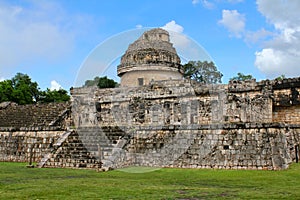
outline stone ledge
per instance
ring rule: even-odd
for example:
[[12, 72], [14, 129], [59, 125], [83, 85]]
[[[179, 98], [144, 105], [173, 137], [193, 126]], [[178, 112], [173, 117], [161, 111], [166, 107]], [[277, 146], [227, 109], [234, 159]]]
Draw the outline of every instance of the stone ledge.
[[[291, 128], [293, 129], [300, 128], [300, 124], [296, 124], [274, 123], [232, 123], [224, 124], [220, 123], [220, 124], [198, 125], [199, 124], [185, 125], [178, 125], [156, 126], [149, 126], [151, 125], [143, 126], [135, 126], [134, 129], [130, 126], [100, 126], [99, 129], [108, 130], [114, 129], [118, 129], [128, 131], [133, 130], [138, 131], [145, 130], [155, 130], [153, 131], [160, 130], [220, 130], [225, 129], [223, 130], [238, 129], [248, 129], [275, 128]], [[88, 127], [83, 127], [86, 128], [90, 128]]]
[[40, 126], [38, 127], [0, 127], [0, 132], [11, 131], [9, 132], [18, 131], [64, 131], [65, 129], [59, 126]]

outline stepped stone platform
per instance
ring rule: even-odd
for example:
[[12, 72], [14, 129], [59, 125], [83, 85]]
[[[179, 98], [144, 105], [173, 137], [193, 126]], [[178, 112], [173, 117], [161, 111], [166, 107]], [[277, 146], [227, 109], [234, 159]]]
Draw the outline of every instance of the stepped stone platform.
[[71, 124], [70, 116], [71, 112], [70, 102], [62, 103], [33, 104], [25, 105], [18, 105], [12, 102], [4, 102], [0, 104], [0, 161], [33, 162], [39, 162], [45, 154], [49, 153], [54, 144], [63, 134]]
[[120, 168], [128, 166], [143, 166], [166, 167], [234, 169], [278, 170], [287, 168], [293, 162], [298, 162], [300, 153], [299, 149], [300, 135], [300, 78], [280, 80], [266, 80], [258, 82], [254, 80], [242, 81], [232, 81], [226, 85], [206, 85], [184, 80], [153, 81], [148, 85], [136, 87], [125, 87], [110, 89], [84, 88], [75, 88], [71, 91], [74, 101], [72, 112], [74, 122], [85, 142], [96, 156], [98, 144], [102, 154], [103, 167], [114, 168]]
[[70, 103], [58, 103], [36, 104], [22, 105], [18, 105], [12, 102], [4, 102], [0, 104], [0, 126], [3, 130], [3, 128], [12, 128], [16, 129], [25, 128], [36, 127], [34, 128], [41, 127], [61, 127], [66, 125], [59, 123], [64, 121], [60, 119], [63, 118], [67, 115], [70, 115]]

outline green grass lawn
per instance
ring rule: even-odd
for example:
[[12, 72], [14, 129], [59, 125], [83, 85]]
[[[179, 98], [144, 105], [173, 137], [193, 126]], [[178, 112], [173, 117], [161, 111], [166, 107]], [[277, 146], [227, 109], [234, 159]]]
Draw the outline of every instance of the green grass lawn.
[[[300, 164], [293, 164], [288, 170], [280, 171], [259, 171], [237, 170], [176, 169], [168, 168], [158, 169], [154, 171], [146, 169], [147, 173], [141, 173], [144, 170], [132, 169], [128, 169], [127, 172], [118, 170], [98, 173], [92, 170], [50, 169], [26, 168], [26, 163], [12, 163], [0, 162], [0, 199], [140, 199], [236, 199], [300, 199]], [[127, 173], [131, 171], [140, 173]]]

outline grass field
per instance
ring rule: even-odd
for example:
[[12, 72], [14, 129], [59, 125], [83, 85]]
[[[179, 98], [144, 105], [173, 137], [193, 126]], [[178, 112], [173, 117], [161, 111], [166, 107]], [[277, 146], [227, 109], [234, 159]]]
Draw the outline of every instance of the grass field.
[[[50, 169], [26, 168], [26, 163], [12, 163], [0, 162], [0, 199], [195, 199], [296, 199], [300, 199], [300, 164], [293, 164], [288, 170], [282, 171], [215, 170], [179, 169], [164, 168], [145, 173], [130, 173], [118, 170], [99, 173], [92, 170]], [[142, 172], [137, 168], [127, 170], [133, 172]]]

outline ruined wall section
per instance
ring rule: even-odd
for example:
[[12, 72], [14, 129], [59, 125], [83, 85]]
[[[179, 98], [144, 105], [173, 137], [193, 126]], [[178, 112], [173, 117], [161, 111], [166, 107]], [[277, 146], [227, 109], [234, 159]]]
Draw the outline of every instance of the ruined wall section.
[[70, 102], [58, 103], [32, 104], [24, 105], [20, 105], [10, 102], [4, 102], [0, 104], [0, 161], [27, 162], [31, 161], [34, 162], [38, 162], [43, 156], [49, 152], [54, 144], [72, 124]]
[[32, 162], [38, 162], [42, 159], [45, 154], [49, 153], [53, 145], [57, 140], [65, 131], [52, 129], [36, 130], [33, 128], [25, 128], [18, 131], [12, 129], [0, 130], [0, 161], [13, 162], [29, 162], [32, 156]]
[[254, 78], [253, 80], [239, 81], [230, 81], [228, 85], [227, 108], [227, 116], [225, 116], [225, 122], [233, 123], [240, 122], [261, 122], [268, 123], [272, 122], [272, 101], [273, 93], [272, 86], [269, 82], [265, 81], [260, 82], [256, 82]]
[[205, 85], [184, 80], [169, 80], [167, 81], [159, 81], [153, 82], [146, 86], [140, 87], [108, 89], [104, 90], [97, 90], [94, 96], [96, 105], [97, 124], [105, 126], [112, 125], [117, 125], [121, 126], [132, 125], [146, 126], [151, 124], [155, 126], [160, 125], [181, 125], [223, 123], [260, 122], [272, 122], [272, 90], [266, 86], [257, 84], [255, 81], [251, 81], [249, 86], [242, 83], [234, 83], [227, 85]]
[[15, 103], [11, 102], [2, 102], [0, 105], [0, 127], [5, 128], [15, 128], [17, 129], [27, 127], [27, 128], [31, 127], [40, 128], [52, 126], [61, 127], [59, 128], [64, 129], [69, 126], [70, 126], [71, 122], [71, 111], [70, 106], [71, 108], [70, 102], [54, 103], [45, 103], [35, 104], [19, 105]]
[[95, 100], [94, 94], [97, 89], [96, 85], [92, 87], [73, 88], [70, 92], [72, 97], [71, 99], [72, 103], [72, 117], [75, 127], [93, 126], [97, 126], [96, 121], [96, 113]]
[[141, 166], [172, 167], [189, 168], [204, 168], [227, 169], [247, 169], [270, 170], [286, 169], [295, 157], [300, 155], [290, 151], [289, 146], [295, 141], [288, 142], [287, 135], [291, 135], [298, 132], [297, 137], [299, 137], [299, 128], [290, 129], [286, 133], [286, 127], [281, 124], [248, 124], [246, 125], [217, 126], [211, 125], [203, 127], [195, 126], [186, 127], [186, 129], [176, 126], [172, 126], [160, 128], [154, 127], [142, 129], [137, 128], [131, 138], [115, 158], [113, 167], [117, 168], [134, 165]]
[[[274, 123], [275, 114], [284, 98], [278, 94], [291, 92], [288, 96], [290, 102], [291, 97], [296, 100], [288, 107], [293, 113], [297, 113], [298, 97], [294, 91], [294, 98], [291, 91], [300, 90], [296, 84], [284, 86], [282, 82], [268, 81], [255, 82], [255, 80], [241, 81], [232, 81], [227, 85], [206, 85], [184, 80], [168, 80], [166, 81], [156, 81], [144, 86], [107, 89], [75, 88], [72, 92], [77, 107], [73, 113], [78, 120], [76, 124], [85, 136], [87, 147], [92, 149], [93, 155], [97, 155], [97, 144], [105, 156], [98, 157], [103, 161], [103, 166], [117, 168], [132, 165], [202, 168], [251, 169], [286, 169], [291, 162], [299, 160], [299, 138], [300, 130], [297, 117], [290, 120], [289, 124], [281, 123]], [[278, 122], [282, 119], [277, 116]]]
[[292, 79], [286, 79], [278, 81], [273, 81], [274, 87], [273, 85], [274, 91], [273, 112], [273, 121], [276, 122], [284, 122], [290, 124], [300, 124], [300, 95], [299, 97], [300, 89], [300, 78], [294, 78]]

